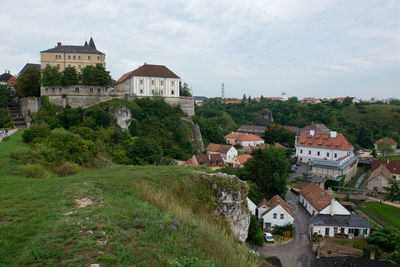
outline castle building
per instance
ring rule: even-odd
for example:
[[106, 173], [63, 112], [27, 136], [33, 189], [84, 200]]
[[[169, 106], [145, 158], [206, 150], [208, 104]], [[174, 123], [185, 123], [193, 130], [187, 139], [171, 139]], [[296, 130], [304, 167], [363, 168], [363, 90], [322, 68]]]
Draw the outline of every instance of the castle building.
[[61, 72], [67, 67], [75, 67], [78, 71], [88, 65], [92, 65], [101, 64], [105, 67], [105, 54], [97, 50], [92, 37], [88, 44], [85, 40], [84, 46], [68, 45], [64, 45], [60, 42], [58, 42], [56, 47], [46, 50], [40, 52], [41, 56], [41, 69], [43, 69], [49, 65], [58, 67]]
[[152, 65], [146, 63], [137, 69], [130, 72], [126, 73], [120, 77], [115, 86], [115, 90], [138, 96], [153, 96], [157, 95], [167, 97], [179, 97], [179, 87], [180, 77], [173, 72], [165, 66], [161, 65]]

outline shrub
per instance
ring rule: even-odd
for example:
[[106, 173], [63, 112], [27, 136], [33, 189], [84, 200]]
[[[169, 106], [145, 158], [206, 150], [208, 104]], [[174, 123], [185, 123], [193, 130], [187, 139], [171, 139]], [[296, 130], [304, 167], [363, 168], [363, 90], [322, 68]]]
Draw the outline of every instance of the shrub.
[[49, 136], [50, 134], [50, 129], [48, 125], [44, 123], [40, 123], [42, 124], [32, 124], [30, 128], [25, 130], [22, 136], [23, 140], [25, 143], [29, 143], [33, 142], [36, 138], [44, 138]]
[[49, 178], [51, 177], [51, 173], [47, 171], [44, 167], [38, 164], [27, 164], [22, 168], [22, 172], [28, 177], [37, 178]]
[[291, 236], [294, 230], [294, 228], [293, 224], [287, 224], [282, 226], [275, 225], [273, 228], [273, 229], [272, 233], [275, 234], [279, 235], [283, 235], [285, 231], [290, 231], [291, 234]]
[[378, 246], [376, 245], [367, 245], [365, 246], [364, 246], [362, 250], [363, 250], [363, 256], [367, 258], [370, 258], [371, 251], [375, 251], [375, 259], [379, 259], [381, 257], [382, 253]]
[[73, 175], [80, 172], [81, 171], [81, 167], [77, 164], [72, 162], [64, 162], [60, 164], [53, 168], [54, 173], [58, 175], [59, 176], [66, 176]]
[[251, 215], [249, 228], [248, 231], [248, 236], [247, 241], [252, 244], [254, 245], [261, 246], [263, 245], [263, 233], [259, 224], [258, 224], [256, 216], [252, 215]]

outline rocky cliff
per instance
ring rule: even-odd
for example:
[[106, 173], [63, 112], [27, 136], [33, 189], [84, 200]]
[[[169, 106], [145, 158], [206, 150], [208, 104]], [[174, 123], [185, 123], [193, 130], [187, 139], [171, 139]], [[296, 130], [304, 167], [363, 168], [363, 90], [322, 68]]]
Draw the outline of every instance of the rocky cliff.
[[120, 107], [112, 107], [109, 112], [112, 117], [117, 120], [117, 124], [123, 129], [128, 129], [132, 119], [132, 115], [130, 111], [127, 107], [123, 106], [118, 106]]
[[209, 174], [204, 174], [200, 177], [211, 186], [213, 191], [213, 196], [217, 204], [215, 211], [216, 215], [223, 215], [229, 223], [234, 234], [240, 241], [244, 242], [247, 238], [250, 221], [250, 213], [248, 209], [246, 197], [248, 192], [248, 186], [246, 182], [241, 180], [236, 175], [228, 175], [223, 173]]

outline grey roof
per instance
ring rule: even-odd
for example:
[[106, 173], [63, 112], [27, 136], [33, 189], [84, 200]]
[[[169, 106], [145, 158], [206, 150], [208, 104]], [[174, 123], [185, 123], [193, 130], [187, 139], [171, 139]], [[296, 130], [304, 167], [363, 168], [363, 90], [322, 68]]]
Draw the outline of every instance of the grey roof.
[[41, 66], [40, 64], [28, 63], [21, 69], [22, 70], [18, 73], [23, 73], [26, 69], [27, 68], [32, 66], [36, 68], [40, 71], [41, 70]]
[[339, 169], [343, 170], [348, 166], [352, 164], [359, 159], [357, 157], [353, 157], [353, 158], [340, 165], [340, 161], [334, 160], [312, 160], [311, 163], [312, 166], [332, 169]]
[[65, 53], [77, 53], [96, 54], [104, 54], [96, 49], [94, 42], [92, 37], [89, 42], [89, 45], [85, 40], [85, 44], [83, 46], [69, 45], [57, 45], [56, 47], [46, 50], [40, 52], [46, 52]]
[[300, 175], [294, 178], [297, 180], [301, 180], [310, 182], [321, 183], [325, 181], [325, 178], [323, 178], [304, 173], [303, 175]]
[[241, 125], [240, 128], [237, 129], [237, 132], [253, 133], [257, 133], [260, 134], [264, 133], [267, 127], [263, 126], [249, 125]]
[[197, 101], [204, 101], [208, 99], [207, 97], [203, 96], [194, 96], [194, 100]]
[[366, 220], [359, 215], [353, 214], [353, 213], [349, 215], [336, 215], [332, 216], [329, 214], [319, 214], [314, 217], [313, 218], [311, 222], [312, 225], [323, 226], [332, 226], [351, 227], [370, 228], [370, 226]]
[[0, 82], [7, 82], [12, 76], [10, 73], [6, 72], [0, 75]]

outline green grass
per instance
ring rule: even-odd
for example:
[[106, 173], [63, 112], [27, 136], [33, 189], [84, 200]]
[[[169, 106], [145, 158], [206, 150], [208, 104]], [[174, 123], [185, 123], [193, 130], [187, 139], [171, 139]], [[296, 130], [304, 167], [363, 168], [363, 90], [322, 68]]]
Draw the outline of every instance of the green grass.
[[29, 146], [22, 142], [22, 138], [23, 130], [19, 130], [10, 136], [9, 140], [0, 142], [0, 161], [1, 159], [0, 168], [0, 175], [16, 175], [20, 173], [21, 166], [14, 160], [9, 157], [10, 152], [17, 152], [28, 148]]
[[392, 225], [400, 229], [400, 208], [398, 208], [384, 204], [376, 202], [368, 202], [364, 203], [365, 208], [369, 215], [372, 215], [382, 221]]
[[[215, 217], [212, 212], [215, 205], [210, 193], [211, 188], [198, 179], [197, 169], [180, 167], [130, 166], [112, 166], [89, 171], [72, 176], [56, 178], [28, 178], [10, 175], [11, 169], [17, 166], [6, 158], [8, 153], [23, 145], [19, 131], [9, 141], [0, 143], [0, 160], [12, 166], [1, 164], [0, 185], [0, 266], [87, 266], [93, 263], [99, 263], [104, 266], [261, 266], [260, 262], [248, 252], [246, 247], [235, 240], [226, 223], [221, 217]], [[94, 204], [84, 207], [78, 207], [75, 200], [91, 199]]]

